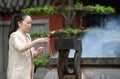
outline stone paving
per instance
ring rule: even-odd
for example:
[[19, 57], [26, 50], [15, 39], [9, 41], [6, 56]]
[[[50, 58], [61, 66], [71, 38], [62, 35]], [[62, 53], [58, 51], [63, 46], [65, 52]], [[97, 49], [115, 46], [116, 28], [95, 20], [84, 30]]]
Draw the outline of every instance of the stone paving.
[[49, 70], [50, 69], [44, 68], [37, 68], [37, 69], [34, 75], [34, 79], [44, 79], [45, 74], [46, 75]]
[[51, 70], [45, 75], [44, 79], [58, 79], [58, 76], [57, 69], [53, 69]]

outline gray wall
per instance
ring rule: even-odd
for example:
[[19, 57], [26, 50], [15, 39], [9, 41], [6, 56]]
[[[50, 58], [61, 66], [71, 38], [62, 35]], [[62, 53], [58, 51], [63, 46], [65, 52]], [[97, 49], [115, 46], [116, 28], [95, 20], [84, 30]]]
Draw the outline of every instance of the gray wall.
[[[7, 39], [8, 35], [8, 29], [10, 22], [11, 21], [0, 21], [0, 79], [6, 79], [6, 74], [8, 59], [8, 54], [7, 50], [8, 44], [8, 37]], [[31, 30], [31, 32], [49, 32], [49, 19], [41, 19], [39, 20], [33, 20], [33, 22], [32, 25], [33, 23]]]
[[3, 79], [3, 45], [4, 47], [3, 43], [4, 39], [3, 38], [3, 31], [2, 22], [0, 22], [0, 77]]

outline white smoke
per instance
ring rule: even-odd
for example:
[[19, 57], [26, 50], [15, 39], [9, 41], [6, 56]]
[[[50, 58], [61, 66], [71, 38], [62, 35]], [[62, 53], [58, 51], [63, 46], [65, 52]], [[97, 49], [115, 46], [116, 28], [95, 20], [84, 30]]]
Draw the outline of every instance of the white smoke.
[[116, 17], [110, 17], [108, 20], [108, 17], [106, 21], [105, 19], [105, 25], [103, 26], [95, 26], [87, 29], [83, 38], [82, 39], [82, 57], [119, 57], [120, 55], [120, 18], [119, 20], [120, 16], [117, 15]]

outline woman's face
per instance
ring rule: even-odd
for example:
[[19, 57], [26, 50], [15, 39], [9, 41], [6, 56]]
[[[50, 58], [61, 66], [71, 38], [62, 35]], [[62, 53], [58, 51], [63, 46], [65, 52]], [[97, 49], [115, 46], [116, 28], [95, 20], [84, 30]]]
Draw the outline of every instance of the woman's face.
[[21, 22], [18, 23], [19, 27], [22, 32], [26, 33], [30, 31], [32, 22], [32, 18], [29, 16], [25, 16], [25, 19]]

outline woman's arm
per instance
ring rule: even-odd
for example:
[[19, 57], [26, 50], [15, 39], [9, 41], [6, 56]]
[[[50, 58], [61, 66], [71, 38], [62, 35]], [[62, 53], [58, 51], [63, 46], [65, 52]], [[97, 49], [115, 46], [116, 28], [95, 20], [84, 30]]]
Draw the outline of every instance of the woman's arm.
[[21, 51], [19, 52], [25, 51], [31, 48], [36, 45], [42, 43], [40, 44], [45, 43], [49, 42], [49, 38], [39, 38], [29, 43], [24, 44], [22, 41], [22, 39], [16, 34], [12, 34], [9, 42], [10, 42], [14, 47], [15, 48], [19, 51]]
[[34, 46], [38, 44], [46, 43], [50, 41], [49, 40], [48, 38], [39, 38], [25, 45], [24, 50], [27, 50]]

